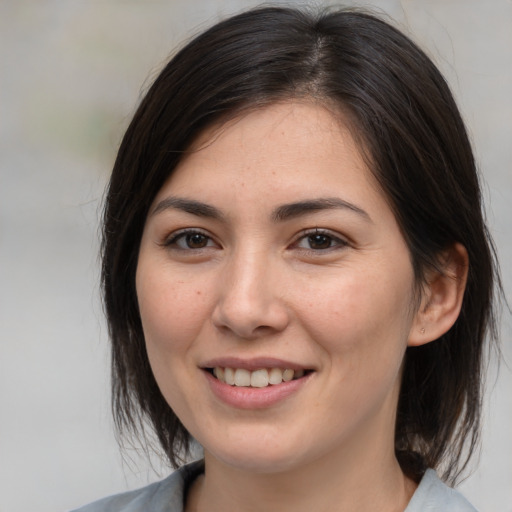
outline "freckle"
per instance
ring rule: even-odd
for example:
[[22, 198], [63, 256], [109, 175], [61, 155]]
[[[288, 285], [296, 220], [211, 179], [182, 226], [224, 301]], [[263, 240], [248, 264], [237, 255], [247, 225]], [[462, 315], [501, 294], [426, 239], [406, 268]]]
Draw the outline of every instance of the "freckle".
[[196, 291], [197, 295], [201, 295], [201, 291], [197, 290], [199, 291]]

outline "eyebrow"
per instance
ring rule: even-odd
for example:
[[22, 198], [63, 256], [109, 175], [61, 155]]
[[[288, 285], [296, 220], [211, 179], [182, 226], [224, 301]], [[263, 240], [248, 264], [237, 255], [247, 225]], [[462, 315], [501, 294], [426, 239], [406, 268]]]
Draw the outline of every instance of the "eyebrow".
[[[351, 203], [336, 197], [322, 198], [301, 201], [282, 205], [274, 209], [270, 218], [275, 222], [282, 222], [305, 215], [309, 213], [325, 210], [340, 209], [344, 209], [354, 212], [362, 217], [366, 220], [373, 223], [372, 219], [366, 211], [359, 207]], [[157, 204], [150, 214], [152, 216], [156, 215], [168, 209], [177, 209], [196, 216], [214, 219], [215, 220], [222, 220], [226, 217], [221, 210], [211, 205], [196, 200], [171, 196], [164, 199]]]
[[157, 204], [150, 214], [152, 216], [156, 215], [168, 209], [177, 209], [197, 216], [219, 220], [223, 219], [224, 217], [223, 213], [215, 207], [202, 202], [190, 199], [175, 197], [170, 196], [164, 199]]
[[280, 206], [275, 209], [272, 215], [272, 219], [277, 222], [286, 221], [313, 212], [325, 210], [340, 209], [346, 209], [356, 213], [361, 216], [366, 220], [373, 223], [372, 219], [366, 211], [359, 207], [351, 203], [336, 197], [329, 198], [321, 198], [301, 201]]

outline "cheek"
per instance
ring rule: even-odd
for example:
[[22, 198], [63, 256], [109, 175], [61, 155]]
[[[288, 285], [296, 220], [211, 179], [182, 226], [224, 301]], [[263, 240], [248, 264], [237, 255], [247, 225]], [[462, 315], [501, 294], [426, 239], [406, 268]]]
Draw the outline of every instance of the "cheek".
[[[174, 273], [162, 271], [162, 267], [146, 265], [139, 263], [136, 282], [139, 306], [148, 357], [152, 371], [160, 389], [167, 402], [178, 416], [187, 419], [192, 413], [189, 406], [194, 400], [187, 399], [187, 395], [195, 393], [194, 388], [195, 381], [190, 374], [191, 370], [196, 368], [187, 364], [195, 340], [204, 323], [205, 311], [208, 307], [206, 300], [207, 292], [192, 280], [172, 278]], [[189, 382], [185, 390], [180, 383]]]
[[311, 337], [316, 340], [333, 359], [340, 359], [341, 364], [350, 364], [355, 367], [364, 365], [367, 370], [370, 362], [388, 361], [396, 358], [404, 352], [411, 323], [410, 304], [412, 298], [411, 287], [412, 278], [385, 279], [379, 271], [367, 272], [348, 272], [337, 279], [329, 279], [318, 286], [309, 284], [306, 295], [317, 299], [304, 302], [300, 316]]
[[178, 351], [187, 347], [191, 340], [193, 340], [201, 326], [206, 315], [205, 311], [208, 307], [206, 300], [208, 294], [206, 290], [193, 280], [171, 278], [161, 271], [156, 274], [139, 263], [137, 274], [137, 294], [140, 313], [148, 351], [154, 350], [165, 351]]

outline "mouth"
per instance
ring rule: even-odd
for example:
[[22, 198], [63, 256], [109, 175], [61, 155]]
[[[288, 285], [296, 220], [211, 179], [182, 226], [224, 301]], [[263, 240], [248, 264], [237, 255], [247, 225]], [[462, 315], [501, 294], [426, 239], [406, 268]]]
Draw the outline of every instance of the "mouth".
[[243, 368], [236, 368], [215, 366], [211, 368], [204, 369], [220, 382], [231, 386], [251, 388], [265, 388], [271, 386], [276, 386], [282, 383], [300, 379], [311, 373], [314, 370], [303, 369], [279, 368], [275, 367], [271, 368], [261, 368], [253, 371]]

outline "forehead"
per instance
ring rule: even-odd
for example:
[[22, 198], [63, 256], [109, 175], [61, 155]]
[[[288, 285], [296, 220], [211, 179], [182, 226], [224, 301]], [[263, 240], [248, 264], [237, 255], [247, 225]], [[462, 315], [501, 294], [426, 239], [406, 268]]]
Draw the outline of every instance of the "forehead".
[[292, 193], [294, 188], [299, 195], [303, 186], [327, 189], [320, 195], [326, 196], [333, 185], [347, 189], [356, 185], [360, 188], [369, 189], [380, 194], [379, 188], [363, 157], [361, 147], [352, 134], [351, 123], [342, 113], [333, 111], [318, 103], [290, 101], [247, 112], [233, 119], [219, 123], [207, 129], [196, 139], [163, 188], [171, 187], [182, 194], [202, 187], [203, 194], [207, 182], [228, 179], [233, 187], [237, 182], [245, 187], [270, 186], [286, 186], [287, 192]]
[[352, 144], [354, 149], [358, 148], [352, 133], [351, 122], [351, 117], [339, 108], [304, 98], [303, 100], [290, 100], [273, 103], [263, 107], [244, 110], [237, 115], [217, 122], [200, 133], [190, 146], [190, 153], [196, 153], [207, 148], [220, 138], [229, 137], [231, 143], [236, 142], [237, 146], [242, 145], [246, 148], [262, 148], [269, 149], [268, 141], [282, 144], [283, 150], [289, 145], [304, 141], [304, 137], [313, 138], [324, 146], [330, 144]]

